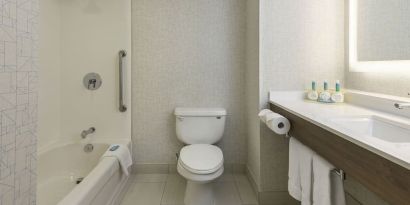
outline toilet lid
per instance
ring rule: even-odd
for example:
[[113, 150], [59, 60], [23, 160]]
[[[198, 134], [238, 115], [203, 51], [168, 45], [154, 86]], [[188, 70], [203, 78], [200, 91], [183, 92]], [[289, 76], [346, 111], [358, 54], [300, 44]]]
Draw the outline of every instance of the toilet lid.
[[223, 164], [223, 154], [220, 148], [216, 146], [207, 144], [195, 144], [186, 146], [181, 149], [180, 154], [179, 160], [180, 160], [182, 166], [188, 170], [194, 173], [201, 174], [207, 174], [212, 173], [218, 170]]

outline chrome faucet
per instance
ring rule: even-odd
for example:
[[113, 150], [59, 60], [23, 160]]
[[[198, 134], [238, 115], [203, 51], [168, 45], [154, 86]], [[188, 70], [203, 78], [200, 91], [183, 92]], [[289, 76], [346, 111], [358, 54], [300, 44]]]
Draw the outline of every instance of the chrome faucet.
[[[410, 102], [407, 102], [403, 103], [395, 103], [394, 106], [398, 109], [410, 108]], [[410, 91], [408, 94], [409, 98], [410, 96]]]
[[398, 109], [410, 108], [410, 103], [395, 103], [394, 106]]
[[87, 130], [83, 130], [81, 133], [81, 136], [84, 140], [87, 136], [88, 135], [94, 133], [96, 129], [93, 127], [91, 127]]

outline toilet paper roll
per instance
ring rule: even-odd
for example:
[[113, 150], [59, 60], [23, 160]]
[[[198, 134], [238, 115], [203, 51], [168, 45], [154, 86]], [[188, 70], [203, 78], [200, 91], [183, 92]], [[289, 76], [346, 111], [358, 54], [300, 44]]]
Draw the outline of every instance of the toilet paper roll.
[[279, 114], [275, 113], [270, 110], [266, 109], [263, 109], [265, 110], [260, 111], [259, 116], [262, 122], [264, 122], [271, 130], [280, 135], [287, 134], [290, 129], [290, 123], [286, 118]]

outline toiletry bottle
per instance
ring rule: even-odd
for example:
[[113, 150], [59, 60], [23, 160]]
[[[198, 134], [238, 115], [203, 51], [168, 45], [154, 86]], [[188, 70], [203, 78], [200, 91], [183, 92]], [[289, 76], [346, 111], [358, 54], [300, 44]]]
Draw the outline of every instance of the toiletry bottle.
[[331, 102], [331, 94], [328, 89], [328, 83], [325, 79], [324, 83], [324, 87], [322, 88], [324, 88], [322, 92], [320, 92], [319, 96], [318, 101], [323, 102], [327, 102], [325, 103]]
[[336, 87], [335, 93], [332, 94], [331, 99], [333, 102], [340, 103], [344, 101], [344, 96], [342, 92], [341, 91], [340, 81], [338, 80], [337, 79], [336, 84], [335, 89]]
[[314, 100], [314, 101], [318, 100], [318, 96], [319, 96], [317, 91], [316, 88], [316, 82], [314, 81], [312, 81], [311, 85], [311, 89], [309, 92], [308, 90], [307, 97], [309, 100]]

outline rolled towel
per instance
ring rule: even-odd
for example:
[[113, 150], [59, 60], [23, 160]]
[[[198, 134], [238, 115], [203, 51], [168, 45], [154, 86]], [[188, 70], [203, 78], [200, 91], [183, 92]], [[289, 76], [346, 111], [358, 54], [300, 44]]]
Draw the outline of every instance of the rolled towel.
[[124, 174], [128, 176], [129, 174], [128, 169], [132, 164], [132, 159], [131, 154], [128, 148], [128, 146], [121, 144], [112, 144], [108, 149], [102, 156], [102, 158], [105, 157], [112, 157], [117, 158], [117, 159]]

